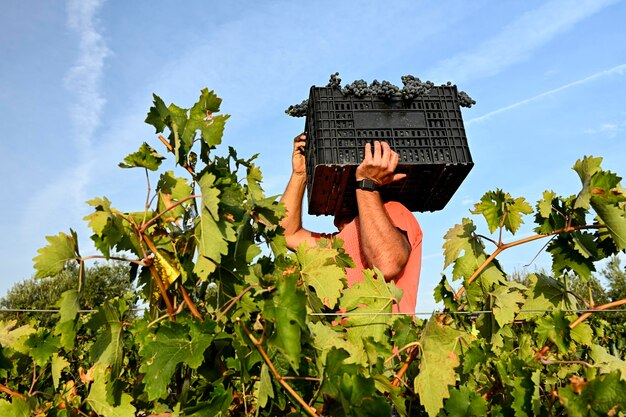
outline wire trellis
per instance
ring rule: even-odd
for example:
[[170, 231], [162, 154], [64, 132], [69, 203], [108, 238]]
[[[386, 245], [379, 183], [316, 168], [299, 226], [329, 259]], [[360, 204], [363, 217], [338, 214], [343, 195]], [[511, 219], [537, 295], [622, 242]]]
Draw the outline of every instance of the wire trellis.
[[[429, 312], [417, 312], [413, 313], [391, 312], [339, 312], [317, 313], [308, 313], [309, 316], [384, 316], [388, 315], [405, 316], [429, 316], [442, 314], [451, 315], [468, 315], [493, 314], [493, 311], [489, 310], [465, 311], [447, 311], [436, 310]], [[558, 309], [546, 310], [538, 309], [520, 310], [515, 314], [524, 313], [551, 313], [555, 312], [576, 313], [626, 313], [626, 309], [607, 309], [603, 310], [585, 309]], [[1, 308], [0, 313], [59, 313], [60, 309], [13, 309]], [[97, 312], [99, 310], [93, 309], [82, 309], [77, 312], [84, 314]], [[146, 310], [142, 308], [128, 309], [135, 312]]]

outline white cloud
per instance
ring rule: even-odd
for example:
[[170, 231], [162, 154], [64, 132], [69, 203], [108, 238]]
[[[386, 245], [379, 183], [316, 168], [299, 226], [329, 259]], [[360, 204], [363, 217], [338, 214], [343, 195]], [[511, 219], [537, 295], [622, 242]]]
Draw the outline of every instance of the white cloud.
[[596, 128], [589, 128], [584, 131], [585, 134], [597, 135], [601, 135], [605, 136], [609, 138], [613, 138], [626, 129], [626, 121], [620, 121], [622, 122], [607, 123], [603, 123]]
[[530, 98], [522, 100], [512, 104], [490, 112], [481, 116], [471, 119], [465, 123], [466, 126], [487, 120], [496, 115], [516, 108], [546, 97], [563, 91], [573, 87], [579, 86], [611, 75], [623, 75], [626, 71], [626, 64], [622, 64], [612, 68], [599, 72], [579, 80], [574, 81], [534, 96]]
[[554, 0], [545, 3], [540, 7], [526, 13], [506, 26], [497, 34], [471, 50], [444, 61], [429, 73], [434, 74], [445, 74], [448, 79], [453, 79], [457, 83], [465, 80], [491, 76], [498, 73], [511, 65], [528, 59], [534, 50], [544, 45], [560, 34], [570, 29], [579, 22], [617, 1], [618, 0]]
[[79, 35], [79, 56], [75, 63], [69, 71], [65, 79], [65, 86], [77, 99], [71, 107], [71, 116], [73, 123], [75, 139], [80, 145], [88, 147], [99, 124], [103, 106], [106, 101], [100, 91], [100, 82], [102, 78], [105, 58], [111, 54], [105, 41], [98, 31], [98, 23], [96, 16], [103, 2], [102, 0], [67, 0], [67, 25]]

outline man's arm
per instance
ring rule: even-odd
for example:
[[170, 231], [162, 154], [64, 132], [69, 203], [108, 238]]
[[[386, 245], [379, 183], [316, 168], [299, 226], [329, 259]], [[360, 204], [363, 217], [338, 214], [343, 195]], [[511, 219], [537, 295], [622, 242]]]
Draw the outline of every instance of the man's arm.
[[[357, 189], [356, 193], [359, 216], [359, 224], [361, 247], [363, 254], [369, 265], [377, 267], [383, 274], [387, 281], [391, 280], [403, 270], [408, 261], [411, 249], [407, 236], [394, 226], [385, 209], [379, 191], [369, 191]], [[356, 170], [356, 180], [369, 178], [381, 186], [404, 178], [406, 174], [395, 174], [399, 156], [384, 142], [374, 141], [373, 154], [370, 144], [366, 144], [365, 151], [365, 158]]]
[[284, 193], [280, 201], [285, 205], [287, 211], [286, 216], [282, 219], [280, 224], [285, 231], [285, 235], [287, 246], [294, 251], [301, 243], [305, 242], [310, 246], [316, 246], [316, 239], [312, 236], [311, 232], [302, 227], [302, 202], [306, 185], [306, 164], [304, 150], [306, 143], [306, 136], [303, 134], [294, 138], [294, 147], [292, 157], [292, 173]]

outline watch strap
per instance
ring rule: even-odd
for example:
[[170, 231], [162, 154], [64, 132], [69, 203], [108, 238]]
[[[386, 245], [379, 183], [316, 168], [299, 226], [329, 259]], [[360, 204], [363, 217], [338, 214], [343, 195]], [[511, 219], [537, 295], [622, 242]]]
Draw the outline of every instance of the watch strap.
[[380, 187], [374, 180], [367, 178], [359, 180], [356, 181], [356, 188], [359, 189], [367, 191], [377, 191]]

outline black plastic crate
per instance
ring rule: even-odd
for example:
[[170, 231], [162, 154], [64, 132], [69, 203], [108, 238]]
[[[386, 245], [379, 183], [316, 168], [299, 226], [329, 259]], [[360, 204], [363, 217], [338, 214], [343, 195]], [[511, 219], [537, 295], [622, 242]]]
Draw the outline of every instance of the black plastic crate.
[[344, 94], [336, 88], [322, 87], [311, 87], [305, 127], [307, 134], [307, 189], [309, 214], [322, 215], [356, 214], [355, 171], [359, 163], [363, 160], [365, 143], [384, 139], [399, 155], [398, 172], [407, 174], [407, 178], [386, 186], [382, 189], [383, 199], [402, 202], [410, 211], [434, 211], [443, 209], [456, 191], [473, 166], [461, 115], [456, 85], [432, 87], [427, 95], [408, 101], [397, 98], [386, 100], [370, 96], [359, 98]]

